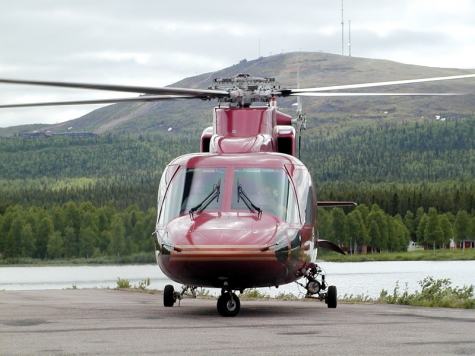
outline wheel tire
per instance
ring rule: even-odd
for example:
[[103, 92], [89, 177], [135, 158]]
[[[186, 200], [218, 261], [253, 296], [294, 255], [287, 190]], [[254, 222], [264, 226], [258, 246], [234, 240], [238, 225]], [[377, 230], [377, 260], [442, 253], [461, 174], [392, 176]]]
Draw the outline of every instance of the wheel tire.
[[336, 308], [337, 306], [337, 290], [336, 286], [329, 286], [328, 289], [326, 300], [326, 301], [328, 308]]
[[163, 302], [165, 307], [172, 307], [174, 304], [176, 300], [175, 296], [174, 287], [171, 285], [166, 285], [164, 289]]
[[226, 293], [221, 295], [218, 299], [217, 304], [218, 313], [222, 316], [227, 317], [232, 317], [236, 316], [239, 312], [240, 308], [240, 301], [238, 297], [233, 293], [232, 296], [232, 301], [229, 294], [230, 293]]

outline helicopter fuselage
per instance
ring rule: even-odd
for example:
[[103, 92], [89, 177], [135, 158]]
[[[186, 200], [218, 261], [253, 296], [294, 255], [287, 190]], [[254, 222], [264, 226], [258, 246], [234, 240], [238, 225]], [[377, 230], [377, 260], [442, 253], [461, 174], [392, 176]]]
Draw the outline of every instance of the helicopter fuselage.
[[314, 227], [316, 213], [314, 191], [310, 175], [304, 164], [290, 154], [278, 152], [279, 147], [289, 153], [295, 153], [295, 130], [290, 124], [290, 117], [270, 106], [254, 108], [215, 108], [212, 132], [205, 130], [202, 139], [202, 152], [182, 156], [172, 161], [164, 170], [159, 189], [156, 237], [156, 252], [158, 265], [169, 278], [185, 285], [222, 288], [228, 290], [242, 290], [247, 288], [276, 286], [294, 281], [302, 277], [310, 263], [314, 262], [316, 255], [316, 245]]
[[[163, 197], [159, 198], [160, 213], [157, 226], [156, 239], [157, 261], [164, 273], [173, 280], [186, 285], [223, 288], [238, 290], [255, 287], [276, 286], [294, 281], [302, 276], [308, 264], [315, 260], [316, 248], [315, 237], [313, 233], [313, 218], [314, 214], [313, 191], [309, 174], [303, 165], [294, 157], [277, 153], [252, 153], [244, 155], [222, 154], [196, 154], [183, 156], [173, 161], [167, 168], [162, 180], [166, 187]], [[190, 211], [211, 192], [219, 181], [219, 196], [201, 211]], [[200, 184], [205, 185], [203, 196], [190, 205], [186, 201], [192, 198], [193, 189]], [[166, 183], [167, 175], [172, 176], [171, 182]], [[252, 205], [246, 205], [246, 197]]]

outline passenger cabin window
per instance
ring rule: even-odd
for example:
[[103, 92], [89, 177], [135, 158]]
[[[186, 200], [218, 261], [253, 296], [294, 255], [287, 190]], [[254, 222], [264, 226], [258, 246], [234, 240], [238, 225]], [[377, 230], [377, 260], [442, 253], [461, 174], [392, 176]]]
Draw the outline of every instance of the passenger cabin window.
[[159, 224], [165, 224], [176, 217], [182, 214], [188, 214], [192, 209], [197, 212], [222, 209], [222, 196], [224, 189], [225, 168], [193, 168], [191, 169], [181, 168], [169, 185], [163, 204], [159, 220]]
[[284, 170], [279, 168], [236, 168], [234, 173], [233, 184], [233, 193], [231, 207], [232, 210], [256, 211], [254, 207], [258, 207], [264, 213], [269, 213], [277, 216], [291, 223], [299, 223], [298, 207], [290, 180]]

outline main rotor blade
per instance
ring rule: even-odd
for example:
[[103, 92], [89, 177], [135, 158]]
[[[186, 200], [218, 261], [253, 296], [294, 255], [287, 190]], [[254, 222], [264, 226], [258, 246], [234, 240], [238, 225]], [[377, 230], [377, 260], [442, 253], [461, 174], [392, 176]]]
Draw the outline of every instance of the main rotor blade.
[[[329, 91], [333, 90], [350, 89], [364, 88], [373, 87], [386, 86], [408, 84], [428, 82], [439, 81], [451, 80], [458, 79], [475, 78], [475, 74], [468, 74], [464, 75], [441, 77], [427, 78], [419, 79], [405, 80], [382, 82], [355, 84], [346, 85], [323, 87], [315, 88], [293, 89], [289, 89], [287, 95], [295, 94], [299, 93]], [[284, 94], [285, 90], [283, 90], [283, 95]]]
[[298, 93], [294, 94], [293, 92], [290, 96], [296, 96], [301, 97], [299, 96], [316, 97], [333, 97], [356, 96], [447, 96], [462, 95], [466, 95], [466, 93], [351, 93], [347, 92], [331, 93], [320, 93], [307, 92], [303, 93]]
[[195, 99], [198, 97], [192, 96], [181, 96], [173, 95], [165, 96], [148, 95], [144, 96], [129, 98], [101, 99], [93, 100], [72, 101], [54, 102], [30, 103], [22, 104], [18, 104], [0, 105], [0, 109], [7, 108], [33, 107], [48, 106], [73, 105], [96, 104], [104, 104], [124, 102], [142, 102], [159, 101], [166, 100], [189, 99]]
[[205, 97], [213, 98], [230, 96], [228, 92], [223, 90], [215, 90], [195, 89], [183, 88], [161, 87], [151, 87], [133, 86], [119, 85], [97, 84], [62, 82], [38, 81], [17, 80], [11, 79], [0, 79], [0, 83], [44, 86], [82, 89], [89, 89], [110, 91], [129, 92], [160, 95], [181, 95], [196, 96], [200, 98]]

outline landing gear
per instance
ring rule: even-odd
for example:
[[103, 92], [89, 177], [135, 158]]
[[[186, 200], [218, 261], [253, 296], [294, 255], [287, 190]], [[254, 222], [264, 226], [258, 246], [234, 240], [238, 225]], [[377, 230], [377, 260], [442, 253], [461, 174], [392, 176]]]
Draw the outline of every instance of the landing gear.
[[229, 292], [223, 292], [218, 299], [217, 304], [217, 308], [220, 315], [226, 317], [232, 317], [236, 316], [239, 312], [240, 308], [240, 301], [236, 294]]
[[325, 298], [325, 303], [327, 304], [328, 308], [336, 308], [337, 306], [337, 290], [336, 286], [330, 286], [329, 285], [327, 294]]
[[180, 293], [174, 291], [174, 287], [171, 285], [166, 285], [164, 289], [164, 293], [163, 302], [165, 307], [171, 307], [175, 304], [177, 300], [180, 301], [185, 297], [197, 298], [196, 297], [196, 291], [197, 287], [193, 286], [182, 286], [182, 289]]
[[174, 289], [175, 288], [171, 285], [166, 285], [164, 289], [163, 302], [165, 307], [172, 307], [176, 301], [177, 298]]
[[[307, 291], [306, 298], [310, 298], [319, 299], [320, 301], [324, 300], [328, 307], [329, 308], [337, 308], [337, 290], [336, 286], [328, 286], [326, 282], [325, 277], [321, 268], [317, 265], [312, 263], [307, 270], [303, 274], [307, 281], [306, 285], [301, 284], [297, 282], [300, 286], [304, 287]], [[321, 277], [319, 282], [318, 277]]]

